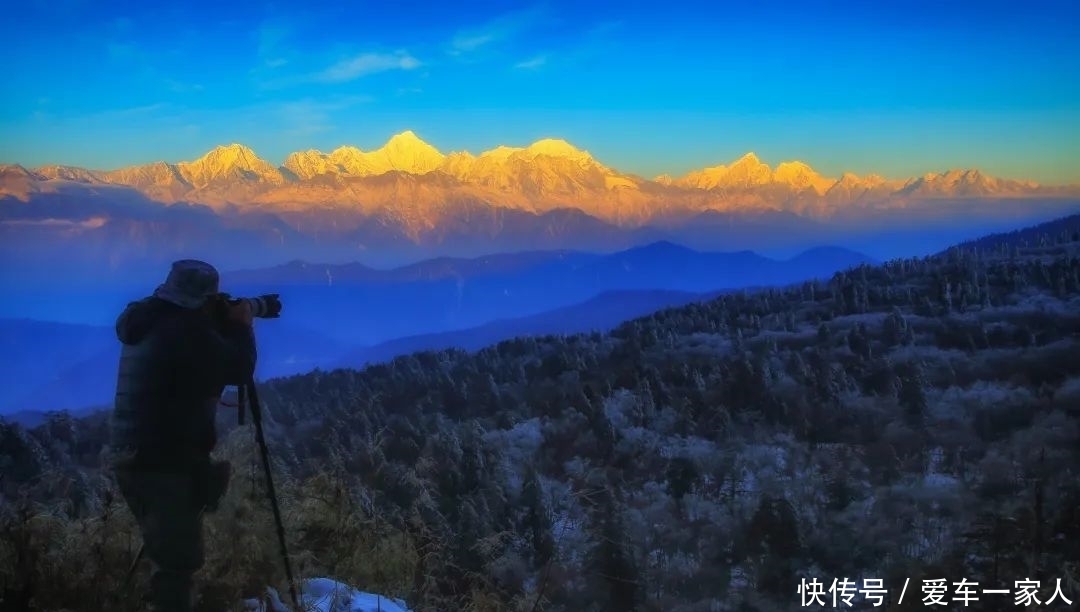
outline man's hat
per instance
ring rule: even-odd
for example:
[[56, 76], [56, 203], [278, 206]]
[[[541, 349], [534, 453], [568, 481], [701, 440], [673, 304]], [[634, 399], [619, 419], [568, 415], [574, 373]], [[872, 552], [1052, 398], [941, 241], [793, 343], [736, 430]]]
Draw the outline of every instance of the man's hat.
[[217, 270], [211, 265], [200, 260], [177, 260], [172, 265], [170, 272], [165, 282], [157, 287], [154, 296], [182, 307], [192, 309], [199, 308], [203, 306], [207, 298], [219, 293], [219, 275]]

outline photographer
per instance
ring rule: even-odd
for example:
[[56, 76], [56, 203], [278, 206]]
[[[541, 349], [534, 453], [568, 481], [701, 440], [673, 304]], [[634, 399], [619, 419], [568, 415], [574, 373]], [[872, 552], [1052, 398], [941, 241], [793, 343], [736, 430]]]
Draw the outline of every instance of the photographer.
[[227, 302], [219, 291], [219, 274], [212, 265], [192, 259], [174, 262], [167, 279], [151, 296], [128, 305], [116, 322], [116, 334], [122, 345], [112, 424], [112, 463], [120, 490], [141, 527], [146, 555], [154, 564], [150, 593], [155, 611], [191, 611], [192, 601], [192, 576], [203, 565], [202, 514], [214, 510], [228, 485], [229, 463], [210, 461], [216, 442], [215, 413], [225, 385], [242, 385], [250, 381], [257, 361], [250, 300]]

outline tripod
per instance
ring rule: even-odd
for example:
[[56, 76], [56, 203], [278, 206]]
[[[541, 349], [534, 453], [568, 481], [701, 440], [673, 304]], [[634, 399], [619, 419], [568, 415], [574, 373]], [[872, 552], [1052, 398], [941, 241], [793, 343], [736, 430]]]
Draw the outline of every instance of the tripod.
[[246, 395], [249, 402], [258, 445], [264, 469], [268, 494], [270, 500], [275, 522], [279, 544], [289, 586], [290, 595], [295, 608], [299, 612], [301, 608], [289, 559], [283, 523], [274, 486], [268, 450], [263, 430], [261, 406], [258, 397], [255, 383], [252, 376], [247, 383], [238, 387], [238, 423], [243, 426], [244, 420], [244, 399]]

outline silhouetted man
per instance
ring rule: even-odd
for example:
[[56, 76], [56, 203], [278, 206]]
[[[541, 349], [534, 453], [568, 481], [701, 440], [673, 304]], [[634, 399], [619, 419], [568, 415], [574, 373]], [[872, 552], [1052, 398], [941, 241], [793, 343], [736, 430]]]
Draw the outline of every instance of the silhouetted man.
[[155, 611], [191, 611], [193, 574], [203, 565], [202, 514], [213, 510], [226, 490], [229, 473], [227, 462], [211, 462], [210, 455], [216, 443], [215, 414], [223, 386], [245, 384], [253, 374], [256, 358], [250, 306], [244, 302], [220, 312], [219, 275], [209, 263], [193, 260], [175, 261], [166, 281], [149, 297], [129, 304], [116, 321], [116, 334], [122, 345], [112, 424], [111, 452], [118, 484], [142, 531], [146, 555], [154, 564], [150, 593]]

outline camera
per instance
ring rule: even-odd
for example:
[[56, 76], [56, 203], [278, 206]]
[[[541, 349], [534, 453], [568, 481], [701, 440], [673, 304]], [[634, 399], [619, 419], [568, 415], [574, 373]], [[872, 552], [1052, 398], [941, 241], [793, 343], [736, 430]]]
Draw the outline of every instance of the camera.
[[244, 297], [234, 298], [226, 293], [219, 293], [215, 298], [214, 314], [217, 319], [222, 322], [227, 319], [229, 307], [245, 302], [249, 304], [253, 317], [258, 318], [279, 318], [282, 307], [279, 294], [266, 294], [256, 297]]

